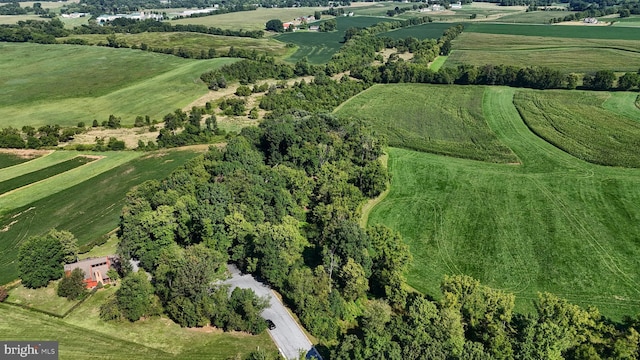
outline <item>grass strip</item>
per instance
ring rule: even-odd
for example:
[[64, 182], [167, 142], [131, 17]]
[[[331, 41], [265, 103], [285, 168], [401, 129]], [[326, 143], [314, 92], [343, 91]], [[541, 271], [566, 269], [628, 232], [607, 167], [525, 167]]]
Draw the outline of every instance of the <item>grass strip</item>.
[[0, 194], [4, 194], [12, 190], [18, 189], [18, 188], [29, 185], [65, 172], [88, 163], [95, 160], [94, 158], [80, 156], [69, 160], [29, 173], [1, 182], [0, 183]]

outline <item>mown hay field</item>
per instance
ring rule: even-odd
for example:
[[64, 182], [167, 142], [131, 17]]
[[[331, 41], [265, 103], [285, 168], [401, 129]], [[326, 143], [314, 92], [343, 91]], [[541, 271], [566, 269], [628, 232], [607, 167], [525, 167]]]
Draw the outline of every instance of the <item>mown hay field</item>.
[[[408, 274], [409, 284], [418, 290], [437, 297], [440, 282], [445, 274], [468, 274], [491, 286], [515, 293], [517, 308], [522, 311], [533, 311], [532, 301], [540, 291], [549, 291], [580, 305], [596, 305], [605, 316], [620, 319], [626, 315], [635, 316], [640, 310], [640, 264], [637, 260], [640, 250], [637, 235], [640, 231], [640, 170], [596, 165], [580, 160], [545, 141], [530, 131], [520, 117], [513, 103], [514, 96], [519, 90], [497, 87], [485, 87], [482, 99], [482, 111], [489, 127], [501, 143], [507, 145], [519, 158], [521, 165], [494, 164], [389, 147], [389, 168], [392, 176], [390, 193], [370, 212], [368, 225], [381, 223], [399, 231], [410, 247], [415, 261]], [[442, 105], [427, 101], [423, 105], [425, 110]], [[391, 122], [403, 116], [398, 113]]]
[[399, 84], [395, 85], [376, 85], [346, 102], [336, 111], [338, 115], [362, 119], [378, 133], [386, 137], [390, 146], [493, 162], [510, 163], [519, 161], [509, 148], [500, 143], [485, 121], [482, 108], [483, 87], [465, 86], [447, 86], [412, 84]]
[[58, 124], [62, 126], [74, 126], [80, 121], [90, 124], [93, 120], [106, 121], [111, 114], [122, 118], [122, 125], [133, 124], [135, 117], [147, 115], [160, 121], [166, 113], [185, 106], [208, 92], [207, 86], [198, 79], [203, 72], [237, 60], [228, 58], [205, 60], [190, 60], [168, 55], [145, 52], [139, 50], [67, 45], [48, 45], [5, 43], [0, 45], [0, 81], [3, 85], [0, 91], [0, 128], [11, 126], [19, 128], [25, 125], [40, 126], [48, 124]]
[[[147, 32], [135, 34], [116, 34], [117, 41], [123, 41], [130, 46], [135, 45], [139, 47], [143, 43], [152, 48], [169, 48], [176, 49], [183, 48], [199, 54], [203, 51], [208, 54], [209, 49], [215, 49], [218, 54], [226, 54], [232, 46], [237, 49], [255, 50], [260, 53], [265, 53], [277, 57], [283, 56], [288, 53], [285, 45], [270, 38], [252, 39], [254, 38], [211, 35], [205, 34], [182, 32], [172, 32], [168, 33], [160, 32]], [[108, 35], [100, 34], [90, 34], [86, 35], [74, 35], [64, 38], [57, 39], [62, 42], [67, 39], [82, 39], [91, 45], [106, 44]]]

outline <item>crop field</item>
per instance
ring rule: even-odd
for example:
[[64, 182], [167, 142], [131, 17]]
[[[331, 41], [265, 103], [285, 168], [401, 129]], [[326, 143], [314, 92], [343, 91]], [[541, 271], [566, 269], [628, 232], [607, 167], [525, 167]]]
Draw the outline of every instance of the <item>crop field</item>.
[[[46, 179], [83, 165], [95, 160], [94, 158], [79, 156], [61, 163], [44, 168], [30, 173], [19, 176], [0, 182], [0, 195], [27, 185]], [[10, 169], [6, 170], [10, 172]]]
[[601, 20], [608, 21], [613, 21], [613, 26], [624, 27], [640, 27], [640, 16], [630, 16], [632, 17], [625, 18], [603, 19]]
[[573, 26], [551, 25], [517, 24], [498, 24], [474, 22], [465, 24], [465, 31], [470, 32], [496, 34], [553, 37], [583, 39], [600, 39], [623, 40], [640, 40], [640, 32], [633, 28], [616, 28], [605, 26]]
[[405, 84], [395, 85], [376, 85], [346, 102], [336, 111], [338, 115], [362, 119], [378, 133], [386, 136], [388, 143], [392, 146], [492, 162], [511, 163], [519, 161], [509, 148], [500, 143], [495, 135], [488, 127], [482, 112], [482, 99], [484, 88], [468, 86], [449, 86]]
[[554, 38], [539, 36], [529, 36], [463, 32], [453, 43], [453, 50], [444, 66], [454, 67], [463, 64], [468, 64], [480, 66], [487, 64], [502, 64], [523, 67], [533, 65], [545, 66], [565, 72], [593, 72], [604, 69], [609, 69], [620, 72], [635, 71], [640, 67], [640, 41], [627, 40]]
[[[527, 125], [532, 131], [549, 142], [578, 158], [598, 164], [612, 166], [620, 166], [640, 168], [640, 123], [607, 110], [602, 106], [609, 94], [602, 92], [550, 91], [518, 90], [514, 98], [514, 103], [520, 114]], [[637, 113], [636, 117], [640, 116], [640, 109], [636, 109]]]
[[20, 164], [26, 162], [30, 160], [29, 158], [19, 156], [14, 154], [8, 153], [4, 153], [0, 152], [0, 169]]
[[382, 18], [358, 16], [352, 17], [340, 17], [336, 18], [337, 24], [337, 31], [331, 32], [308, 32], [300, 31], [293, 33], [285, 33], [277, 36], [276, 39], [284, 43], [292, 43], [298, 46], [298, 50], [287, 59], [287, 61], [296, 62], [306, 56], [310, 63], [317, 64], [325, 63], [330, 60], [331, 56], [341, 48], [345, 31], [351, 27], [367, 27], [383, 21], [389, 21], [389, 18]]
[[[5, 210], [0, 216], [0, 273], [0, 285], [18, 278], [16, 258], [18, 245], [31, 236], [44, 233], [53, 228], [71, 231], [78, 239], [80, 245], [96, 240], [117, 227], [125, 196], [130, 188], [150, 179], [160, 179], [165, 177], [176, 168], [195, 156], [195, 152], [188, 150], [174, 150], [146, 154], [135, 152], [125, 152], [119, 157], [120, 153], [107, 153], [105, 158], [42, 182], [0, 197], [0, 202]], [[110, 158], [120, 159], [109, 168], [97, 173], [87, 172], [90, 168]], [[58, 183], [58, 179], [68, 173], [81, 170], [66, 183]], [[37, 192], [36, 185], [41, 185], [46, 189], [52, 188], [47, 192]], [[16, 195], [16, 201], [7, 201], [8, 195]], [[6, 167], [1, 174], [11, 169]]]
[[[637, 260], [640, 253], [637, 235], [640, 231], [640, 170], [599, 166], [578, 159], [548, 143], [530, 131], [520, 117], [513, 103], [513, 96], [518, 90], [510, 88], [486, 87], [483, 98], [483, 112], [489, 126], [500, 140], [517, 154], [522, 165], [493, 164], [393, 148], [388, 149], [392, 185], [388, 195], [369, 215], [369, 224], [382, 223], [400, 232], [412, 251], [415, 260], [407, 278], [411, 286], [432, 296], [438, 296], [440, 282], [445, 274], [468, 274], [491, 286], [515, 293], [517, 310], [533, 311], [532, 301], [539, 291], [549, 291], [582, 306], [596, 305], [605, 316], [618, 319], [625, 315], [635, 316], [640, 310], [640, 264]], [[436, 105], [428, 101], [424, 108]]]
[[414, 37], [418, 39], [423, 39], [432, 38], [436, 39], [442, 36], [445, 30], [451, 27], [458, 25], [458, 23], [437, 23], [428, 23], [420, 25], [402, 28], [388, 32], [379, 34], [378, 36], [390, 37], [396, 39], [400, 39], [410, 37]]
[[[173, 24], [194, 24], [217, 27], [222, 29], [245, 30], [264, 30], [267, 21], [274, 19], [279, 19], [284, 22], [291, 21], [295, 18], [303, 16], [313, 15], [315, 11], [320, 11], [329, 8], [325, 7], [302, 7], [298, 8], [259, 8], [253, 11], [236, 12], [224, 14], [193, 18], [178, 19], [169, 21]], [[322, 17], [329, 19], [330, 16]]]
[[612, 92], [602, 105], [605, 109], [628, 118], [636, 121], [640, 123], [640, 108], [638, 105], [638, 101], [640, 101], [640, 95], [632, 92]]
[[134, 358], [173, 359], [226, 359], [238, 357], [243, 358], [250, 352], [259, 347], [270, 352], [278, 352], [266, 331], [257, 337], [242, 333], [225, 333], [213, 328], [190, 329], [182, 328], [165, 318], [151, 318], [132, 323], [128, 322], [106, 323], [99, 319], [99, 307], [108, 296], [112, 296], [117, 288], [112, 287], [97, 292], [64, 319], [55, 318], [5, 304], [0, 304], [0, 339], [23, 340], [54, 340], [59, 342], [60, 359], [86, 359], [89, 354], [92, 359]]
[[44, 19], [36, 15], [0, 15], [0, 25], [12, 24], [16, 24], [20, 21], [33, 20], [42, 20]]
[[[208, 52], [209, 48], [213, 48], [219, 53], [226, 53], [232, 47], [258, 51], [260, 53], [266, 53], [272, 56], [278, 57], [286, 54], [287, 50], [283, 44], [270, 38], [257, 39], [242, 37], [219, 36], [195, 33], [186, 33], [174, 32], [170, 33], [154, 32], [148, 32], [136, 34], [117, 34], [117, 40], [123, 40], [129, 45], [135, 45], [139, 46], [144, 43], [153, 48], [171, 48], [175, 49], [182, 48], [197, 52], [198, 54], [202, 51]], [[59, 40], [70, 39], [85, 39], [90, 45], [95, 45], [99, 43], [107, 43], [107, 35], [93, 34], [88, 35], [75, 35]]]
[[138, 50], [66, 45], [49, 45], [4, 43], [0, 45], [0, 95], [0, 127], [12, 126], [19, 128], [25, 125], [39, 126], [49, 124], [58, 124], [62, 126], [74, 126], [80, 121], [90, 123], [94, 118], [101, 122], [107, 120], [110, 114], [121, 116], [123, 125], [132, 124], [136, 115], [148, 115], [155, 119], [160, 119], [167, 113], [187, 105], [208, 91], [206, 85], [199, 80], [200, 74], [211, 69], [237, 60], [226, 58], [207, 60], [189, 60], [168, 55], [145, 52]]
[[548, 24], [550, 20], [558, 17], [562, 18], [568, 15], [576, 13], [575, 11], [533, 11], [529, 12], [525, 12], [513, 14], [509, 14], [501, 17], [494, 21], [505, 23], [519, 23], [542, 24]]

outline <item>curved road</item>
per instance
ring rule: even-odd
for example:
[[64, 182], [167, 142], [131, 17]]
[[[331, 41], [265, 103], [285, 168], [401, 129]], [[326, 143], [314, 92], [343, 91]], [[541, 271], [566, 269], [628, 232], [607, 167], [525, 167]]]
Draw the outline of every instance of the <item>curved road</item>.
[[223, 283], [230, 284], [232, 289], [236, 287], [252, 289], [259, 297], [267, 297], [270, 303], [270, 307], [264, 310], [261, 314], [263, 318], [272, 320], [277, 327], [272, 330], [268, 330], [280, 352], [286, 359], [298, 359], [302, 351], [305, 355], [314, 347], [307, 337], [300, 326], [269, 287], [257, 281], [250, 275], [242, 275], [235, 265], [227, 265], [232, 277]]

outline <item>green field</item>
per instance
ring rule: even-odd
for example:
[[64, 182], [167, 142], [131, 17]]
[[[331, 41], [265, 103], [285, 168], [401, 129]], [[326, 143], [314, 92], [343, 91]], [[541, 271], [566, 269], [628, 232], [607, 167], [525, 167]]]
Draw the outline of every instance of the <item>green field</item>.
[[0, 195], [5, 194], [5, 193], [36, 182], [41, 181], [83, 165], [95, 160], [94, 158], [90, 158], [79, 156], [61, 163], [26, 174], [19, 176], [0, 182]]
[[310, 63], [317, 64], [325, 63], [330, 60], [331, 56], [341, 48], [343, 44], [344, 34], [347, 29], [351, 27], [367, 27], [383, 21], [389, 21], [389, 18], [366, 17], [362, 16], [356, 16], [352, 17], [340, 17], [336, 18], [337, 24], [337, 31], [329, 32], [310, 32], [300, 31], [293, 33], [285, 33], [277, 36], [276, 39], [284, 43], [293, 43], [299, 47], [297, 51], [286, 60], [291, 62], [296, 62], [306, 56]]
[[110, 114], [122, 117], [123, 124], [132, 124], [136, 115], [147, 115], [160, 120], [166, 113], [185, 106], [207, 92], [207, 87], [198, 79], [201, 73], [216, 67], [237, 60], [227, 58], [207, 60], [189, 60], [167, 55], [146, 52], [138, 50], [66, 45], [49, 45], [2, 43], [0, 47], [0, 81], [3, 85], [0, 91], [0, 127], [12, 126], [20, 128], [24, 125], [40, 126], [47, 124], [58, 124], [62, 126], [75, 126], [80, 120], [90, 124], [94, 118], [101, 122], [108, 119]]
[[173, 24], [196, 24], [225, 29], [241, 30], [264, 30], [267, 21], [274, 19], [279, 19], [284, 22], [291, 21], [295, 18], [303, 16], [313, 15], [315, 11], [320, 11], [328, 8], [316, 7], [302, 7], [298, 8], [259, 8], [254, 11], [246, 11], [201, 17], [180, 19], [169, 21]]
[[32, 20], [36, 20], [40, 21], [44, 20], [44, 19], [36, 15], [0, 15], [0, 25], [12, 24], [16, 24], [20, 21]]
[[30, 159], [12, 154], [8, 153], [4, 153], [0, 152], [0, 169], [8, 167], [13, 166], [29, 161]]
[[[130, 188], [149, 179], [161, 179], [197, 154], [191, 151], [171, 151], [147, 154], [128, 152], [137, 156], [127, 158], [118, 166], [89, 178], [86, 174], [79, 178], [74, 186], [56, 188], [45, 197], [29, 200], [29, 192], [34, 186], [19, 190], [10, 195], [24, 193], [21, 198], [25, 200], [0, 216], [0, 249], [0, 285], [18, 278], [16, 260], [18, 245], [31, 236], [44, 233], [53, 228], [71, 231], [78, 239], [80, 245], [96, 240], [117, 227], [125, 195]], [[85, 169], [108, 159], [102, 159], [84, 167]], [[111, 153], [107, 156], [114, 156], [118, 153]], [[11, 207], [13, 202], [4, 205]], [[4, 200], [4, 195], [0, 200]]]
[[0, 304], [0, 340], [54, 340], [59, 342], [60, 359], [131, 359], [226, 359], [245, 356], [259, 347], [273, 353], [277, 351], [267, 332], [255, 337], [244, 333], [225, 333], [213, 328], [188, 329], [180, 327], [168, 319], [162, 317], [141, 320], [135, 323], [125, 322], [104, 322], [99, 319], [99, 307], [108, 296], [112, 296], [116, 289], [112, 287], [97, 292], [65, 318], [60, 319], [26, 310], [5, 304]]
[[411, 149], [492, 162], [512, 163], [519, 161], [508, 148], [499, 142], [495, 135], [488, 127], [482, 112], [482, 99], [484, 88], [468, 86], [449, 86], [406, 84], [376, 85], [354, 97], [337, 109], [337, 115], [363, 119], [373, 130], [387, 138], [389, 145]]
[[634, 120], [640, 122], [640, 108], [638, 105], [638, 101], [640, 101], [640, 95], [632, 92], [614, 92], [604, 101], [603, 106], [605, 109]]
[[[244, 37], [221, 36], [195, 33], [190, 33], [172, 32], [168, 33], [160, 32], [147, 32], [135, 34], [118, 34], [116, 39], [125, 41], [129, 46], [134, 45], [140, 46], [143, 42], [153, 48], [185, 48], [198, 54], [202, 51], [208, 52], [210, 48], [214, 48], [219, 54], [224, 54], [228, 52], [229, 48], [233, 46], [237, 49], [255, 50], [261, 53], [266, 53], [272, 56], [279, 57], [285, 55], [287, 51], [284, 44], [269, 38], [256, 39]], [[60, 41], [67, 39], [85, 39], [90, 45], [95, 45], [99, 43], [107, 43], [107, 35], [93, 34], [88, 35], [73, 35], [66, 38], [57, 39]]]
[[379, 36], [390, 37], [396, 39], [401, 39], [409, 37], [414, 37], [418, 39], [424, 39], [431, 38], [436, 39], [442, 36], [445, 30], [449, 28], [457, 25], [459, 23], [427, 23], [425, 24], [402, 28], [385, 33], [379, 34]]
[[9, 296], [5, 301], [8, 303], [17, 304], [44, 311], [62, 316], [74, 306], [79, 301], [71, 301], [66, 298], [57, 296], [56, 292], [58, 281], [48, 283], [50, 284], [45, 287], [37, 289], [28, 289], [21, 285], [14, 288], [9, 291]]
[[[640, 167], [640, 123], [629, 118], [611, 112], [602, 107], [609, 96], [607, 92], [557, 91], [545, 91], [521, 90], [516, 92], [514, 103], [520, 114], [527, 125], [532, 131], [549, 142], [580, 159], [599, 164], [611, 166]], [[636, 109], [636, 118], [640, 116], [640, 110]]]
[[640, 42], [631, 40], [586, 39], [554, 37], [511, 35], [467, 32], [463, 32], [453, 43], [453, 50], [444, 66], [453, 67], [463, 64], [469, 64], [479, 66], [487, 64], [501, 64], [522, 67], [533, 65], [545, 66], [565, 72], [593, 72], [603, 69], [608, 69], [621, 72], [636, 71], [640, 66]]
[[445, 64], [448, 59], [448, 56], [444, 56], [443, 55], [436, 57], [436, 59], [430, 64], [429, 68], [435, 72], [436, 72]]
[[576, 13], [575, 11], [533, 11], [529, 12], [525, 12], [514, 14], [509, 14], [499, 18], [495, 21], [506, 23], [519, 23], [542, 24], [548, 24], [551, 19], [559, 18], [563, 18], [568, 15]]
[[553, 25], [510, 24], [498, 24], [474, 22], [465, 24], [465, 31], [481, 33], [518, 35], [584, 39], [600, 39], [623, 40], [640, 40], [640, 32], [633, 28], [617, 28], [605, 26], [575, 26]]
[[[392, 183], [390, 193], [369, 215], [369, 224], [382, 223], [400, 232], [412, 251], [415, 260], [407, 278], [411, 286], [432, 296], [438, 296], [440, 282], [445, 274], [469, 274], [487, 285], [515, 293], [517, 308], [521, 311], [533, 311], [532, 301], [538, 291], [549, 291], [580, 305], [596, 305], [605, 316], [619, 319], [624, 315], [635, 316], [640, 310], [640, 271], [638, 234], [640, 230], [640, 170], [599, 166], [581, 161], [539, 138], [526, 127], [512, 102], [516, 89], [487, 86], [483, 96], [483, 114], [500, 141], [511, 147], [521, 161], [521, 165], [492, 164], [394, 148], [388, 149]], [[439, 105], [427, 101], [424, 109]]]

